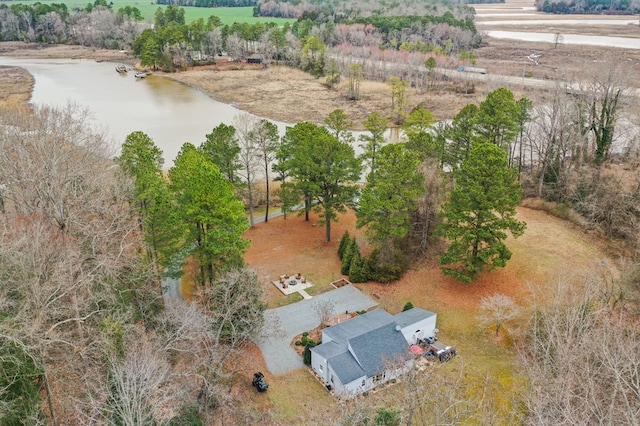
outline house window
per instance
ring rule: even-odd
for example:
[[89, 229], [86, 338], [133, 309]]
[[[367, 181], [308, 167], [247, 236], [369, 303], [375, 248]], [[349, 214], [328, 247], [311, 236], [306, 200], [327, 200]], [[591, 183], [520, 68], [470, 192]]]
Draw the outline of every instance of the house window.
[[333, 385], [334, 383], [334, 378], [332, 374], [330, 377], [330, 381]]
[[319, 364], [319, 370], [322, 374], [323, 370], [323, 365], [321, 364]]
[[385, 373], [379, 373], [381, 374], [376, 374], [373, 378], [374, 383], [376, 383], [382, 381], [385, 377]]
[[361, 386], [364, 387], [366, 383], [366, 380], [364, 379], [363, 378]]

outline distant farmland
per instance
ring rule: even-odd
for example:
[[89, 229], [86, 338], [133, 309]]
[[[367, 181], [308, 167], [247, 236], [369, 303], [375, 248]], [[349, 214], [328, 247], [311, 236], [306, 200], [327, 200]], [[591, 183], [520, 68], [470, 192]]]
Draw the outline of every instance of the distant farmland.
[[[275, 22], [282, 26], [286, 22], [294, 23], [295, 19], [269, 18], [253, 17], [253, 7], [231, 7], [211, 8], [189, 7], [183, 7], [185, 10], [185, 17], [187, 24], [202, 17], [206, 21], [210, 15], [214, 15], [218, 16], [224, 24], [232, 25], [235, 22], [245, 22], [249, 23], [266, 22]], [[165, 9], [166, 5], [158, 5], [150, 0], [146, 2], [133, 0], [110, 0], [114, 10], [127, 6], [135, 6], [140, 10], [146, 21], [153, 22], [155, 12], [159, 6]], [[0, 4], [12, 5], [13, 4], [33, 4], [37, 2], [44, 4], [59, 3], [66, 3], [69, 9], [78, 8], [83, 8], [94, 1], [83, 2], [79, 0], [64, 1], [44, 0], [8, 1], [0, 0]]]

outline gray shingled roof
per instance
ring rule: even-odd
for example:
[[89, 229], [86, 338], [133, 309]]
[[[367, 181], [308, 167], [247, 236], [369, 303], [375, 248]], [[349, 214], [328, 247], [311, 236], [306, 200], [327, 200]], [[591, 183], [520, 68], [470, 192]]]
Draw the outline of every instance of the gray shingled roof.
[[[392, 315], [380, 308], [340, 324], [327, 328], [323, 330], [324, 335], [332, 340], [310, 349], [326, 359], [333, 370], [343, 384], [349, 383], [365, 375], [371, 377], [385, 370], [386, 363], [391, 362], [400, 357], [408, 357], [408, 345], [405, 338], [397, 328], [399, 324]], [[419, 311], [401, 316], [401, 320], [417, 318], [414, 322], [434, 314], [418, 308], [414, 308], [406, 313], [417, 309]]]
[[339, 379], [341, 383], [346, 384], [351, 382], [361, 377], [365, 376], [365, 372], [357, 362], [350, 352], [346, 351], [341, 354], [332, 358], [329, 362], [329, 364]]
[[358, 316], [340, 324], [324, 329], [323, 334], [337, 343], [345, 346], [350, 339], [366, 333], [383, 325], [394, 322], [394, 317], [383, 309], [377, 309], [362, 315]]
[[353, 338], [349, 340], [349, 344], [356, 359], [369, 378], [385, 370], [389, 362], [396, 362], [400, 359], [406, 360], [406, 356], [408, 353], [408, 345], [406, 340], [400, 331], [396, 329], [397, 324], [394, 322], [382, 326], [376, 329], [359, 336]]
[[328, 360], [331, 359], [337, 355], [344, 353], [346, 351], [346, 347], [337, 343], [332, 341], [310, 348], [311, 351], [316, 353], [324, 358]]
[[435, 313], [422, 309], [423, 308], [414, 307], [414, 308], [401, 312], [397, 314], [393, 317], [396, 323], [403, 328], [410, 324], [412, 324], [435, 315]]

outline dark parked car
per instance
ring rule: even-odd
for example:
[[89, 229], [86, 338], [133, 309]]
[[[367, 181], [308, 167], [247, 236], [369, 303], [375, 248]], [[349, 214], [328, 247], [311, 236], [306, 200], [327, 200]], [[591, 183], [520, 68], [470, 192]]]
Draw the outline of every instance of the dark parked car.
[[257, 388], [258, 392], [263, 392], [267, 390], [268, 388], [268, 384], [264, 378], [264, 375], [260, 372], [256, 372], [258, 373], [254, 373], [254, 377], [252, 381], [252, 385]]

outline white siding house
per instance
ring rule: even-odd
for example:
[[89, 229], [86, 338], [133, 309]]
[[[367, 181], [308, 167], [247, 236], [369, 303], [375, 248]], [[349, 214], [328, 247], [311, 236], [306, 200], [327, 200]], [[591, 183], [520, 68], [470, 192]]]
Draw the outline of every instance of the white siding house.
[[311, 366], [318, 376], [340, 396], [348, 398], [373, 388], [404, 373], [411, 367], [412, 359], [409, 347], [418, 338], [434, 335], [436, 314], [419, 308], [414, 308], [394, 316], [383, 310], [378, 309], [337, 325], [324, 329], [322, 333], [322, 344], [311, 349]]
[[435, 335], [436, 325], [436, 314], [419, 308], [413, 308], [395, 315], [395, 321], [401, 328], [402, 333], [409, 344], [416, 344], [419, 339], [423, 339], [427, 337], [432, 337]]

